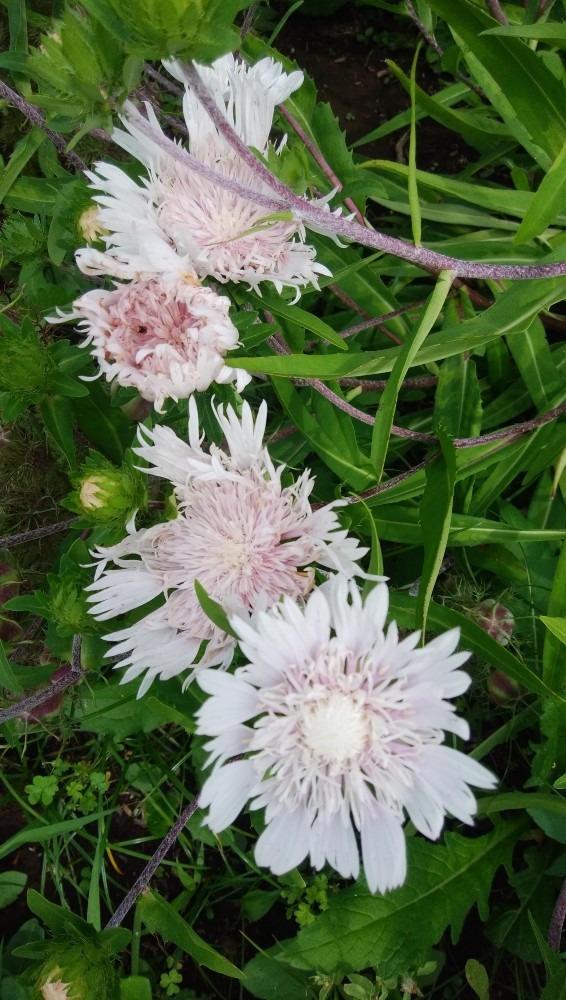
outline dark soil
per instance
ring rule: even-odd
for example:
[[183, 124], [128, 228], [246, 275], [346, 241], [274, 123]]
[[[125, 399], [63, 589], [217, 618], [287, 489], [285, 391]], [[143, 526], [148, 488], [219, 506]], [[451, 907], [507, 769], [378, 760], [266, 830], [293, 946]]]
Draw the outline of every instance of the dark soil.
[[[409, 75], [419, 32], [409, 19], [372, 8], [357, 8], [348, 3], [328, 17], [293, 16], [277, 37], [275, 45], [284, 54], [293, 59], [313, 78], [318, 90], [319, 99], [330, 103], [351, 143], [356, 142], [410, 106], [409, 96], [388, 67], [386, 60], [392, 60]], [[451, 132], [427, 118], [418, 125], [417, 148], [418, 167], [424, 170], [457, 173], [477, 158], [477, 153]], [[365, 156], [406, 162], [408, 129], [402, 130], [357, 148]], [[417, 82], [429, 95], [438, 92], [442, 84], [437, 64], [429, 62], [423, 48], [417, 70]]]

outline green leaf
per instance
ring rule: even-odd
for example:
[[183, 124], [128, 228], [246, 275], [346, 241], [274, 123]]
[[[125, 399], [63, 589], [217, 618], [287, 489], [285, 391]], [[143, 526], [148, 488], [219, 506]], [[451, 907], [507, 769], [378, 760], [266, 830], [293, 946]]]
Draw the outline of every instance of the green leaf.
[[156, 892], [148, 889], [140, 896], [138, 905], [142, 920], [150, 932], [157, 933], [166, 941], [171, 941], [185, 953], [191, 956], [198, 964], [215, 972], [237, 979], [245, 978], [244, 973], [210, 946], [198, 935], [172, 906]]
[[461, 47], [465, 61], [474, 78], [503, 119], [508, 129], [543, 169], [547, 170], [562, 150], [566, 128], [566, 113], [563, 85], [545, 65], [540, 56], [520, 39], [501, 35], [486, 36], [482, 33], [494, 25], [489, 15], [466, 0], [460, 0], [456, 6], [452, 0], [430, 0], [430, 5], [448, 24], [456, 41]]
[[468, 983], [480, 1000], [490, 1000], [489, 985], [489, 978], [486, 969], [481, 963], [474, 959], [470, 959], [466, 962], [465, 969], [465, 975]]
[[19, 176], [26, 165], [46, 138], [45, 133], [38, 127], [34, 127], [23, 139], [18, 142], [6, 166], [0, 175], [0, 203], [2, 203], [15, 184]]
[[507, 25], [488, 29], [482, 32], [483, 35], [499, 35], [516, 38], [533, 39], [555, 45], [562, 43], [566, 43], [566, 24], [562, 23], [540, 23], [536, 24], [527, 24]]
[[541, 183], [518, 230], [513, 239], [514, 244], [524, 243], [542, 234], [550, 223], [554, 221], [563, 210], [566, 196], [566, 141]]
[[222, 605], [209, 596], [204, 587], [195, 578], [194, 585], [195, 592], [200, 605], [203, 610], [212, 623], [232, 637], [238, 640], [238, 635], [232, 628]]
[[71, 405], [67, 398], [60, 396], [50, 396], [40, 404], [39, 409], [46, 428], [66, 458], [71, 470], [75, 470], [77, 466], [74, 438], [72, 412]]
[[8, 871], [0, 873], [0, 909], [8, 906], [17, 899], [25, 887], [27, 880], [27, 875], [19, 871]]
[[0, 859], [4, 858], [25, 844], [32, 843], [42, 843], [66, 833], [74, 833], [93, 821], [98, 821], [101, 815], [107, 815], [113, 810], [107, 810], [103, 813], [98, 812], [84, 816], [49, 824], [37, 825], [29, 825], [11, 837], [0, 846]]
[[[566, 297], [566, 279], [552, 278], [526, 282], [515, 282], [482, 314], [463, 322], [445, 324], [440, 331], [430, 334], [411, 361], [410, 368], [468, 352], [472, 353], [505, 335], [522, 334], [542, 310]], [[286, 356], [249, 358], [230, 357], [230, 366], [287, 378], [298, 377], [331, 380], [346, 376], [368, 376], [392, 371], [403, 348], [395, 347], [375, 352], [350, 352], [346, 355], [332, 353], [323, 356], [296, 354]]]
[[22, 687], [15, 674], [12, 665], [8, 659], [4, 648], [4, 644], [0, 641], [0, 686], [12, 693], [18, 693], [22, 691]]
[[530, 912], [539, 926], [548, 927], [556, 898], [556, 883], [548, 876], [547, 871], [555, 853], [552, 845], [548, 843], [536, 848], [529, 848], [525, 853], [525, 867], [511, 876], [508, 882], [516, 894], [518, 900], [511, 905], [505, 905], [496, 912], [486, 926], [487, 935], [497, 948], [504, 948], [521, 958], [523, 962], [537, 962], [541, 960], [540, 952], [529, 919]]
[[267, 309], [275, 315], [283, 318], [293, 325], [313, 333], [316, 337], [327, 341], [342, 351], [347, 351], [348, 347], [344, 340], [326, 323], [318, 317], [294, 305], [289, 305], [281, 299], [263, 292], [261, 298], [249, 293], [247, 297], [257, 309]]
[[129, 976], [128, 978], [120, 980], [120, 1000], [152, 1000], [151, 985], [150, 980], [143, 976]]
[[97, 381], [89, 384], [89, 393], [87, 397], [73, 398], [71, 405], [78, 424], [89, 441], [103, 454], [117, 465], [121, 465], [125, 448], [131, 444], [134, 431], [129, 421], [122, 411], [112, 407], [107, 393]]
[[244, 968], [246, 979], [246, 991], [259, 1000], [297, 1000], [304, 997], [314, 997], [318, 994], [310, 990], [308, 984], [309, 977], [307, 973], [285, 965], [276, 959], [284, 945], [278, 944], [264, 952], [257, 954]]
[[566, 617], [562, 618], [545, 616], [541, 616], [541, 620], [553, 635], [557, 637], [562, 644], [566, 645]]
[[451, 440], [439, 426], [438, 431], [442, 452], [426, 470], [426, 486], [420, 506], [420, 520], [423, 534], [424, 550], [424, 562], [417, 600], [417, 615], [418, 625], [424, 636], [429, 605], [444, 556], [449, 535], [456, 473], [456, 465], [455, 450]]
[[303, 436], [311, 443], [323, 462], [355, 491], [363, 491], [375, 483], [369, 467], [361, 468], [350, 460], [349, 456], [343, 454], [339, 444], [311, 414], [303, 403], [300, 395], [290, 382], [280, 379], [273, 379], [273, 384], [278, 397], [290, 418]]
[[[557, 690], [565, 690], [564, 651], [563, 641], [550, 626], [544, 637], [543, 656], [543, 678], [550, 687]], [[552, 620], [563, 616], [566, 609], [566, 544], [563, 544], [558, 561], [548, 607], [548, 618]]]
[[438, 318], [451, 288], [453, 276], [452, 272], [448, 271], [439, 274], [435, 287], [415, 327], [400, 349], [392, 370], [391, 376], [381, 397], [375, 419], [374, 429], [372, 434], [371, 459], [375, 469], [377, 484], [381, 481], [400, 388], [408, 370], [425, 340]]
[[358, 970], [377, 965], [383, 979], [405, 974], [408, 954], [414, 967], [423, 963], [448, 926], [452, 925], [452, 939], [457, 940], [467, 913], [476, 904], [485, 920], [491, 883], [500, 865], [509, 866], [514, 845], [525, 827], [524, 821], [504, 822], [487, 835], [468, 839], [457, 834], [446, 834], [444, 845], [433, 844], [417, 836], [407, 840], [408, 876], [404, 885], [384, 896], [371, 895], [358, 883], [328, 898], [328, 909], [318, 917], [314, 924], [302, 930], [294, 941], [286, 943], [282, 949], [281, 959], [296, 968], [320, 970], [326, 972]]
[[556, 363], [550, 350], [546, 337], [546, 333], [542, 322], [537, 317], [522, 336], [514, 336], [507, 339], [507, 345], [536, 408], [540, 412], [549, 408], [552, 396], [561, 389], [562, 381], [556, 370]]
[[434, 417], [436, 426], [442, 426], [451, 438], [468, 437], [478, 434], [481, 428], [481, 415], [482, 411], [481, 394], [474, 362], [463, 353], [446, 359], [442, 364], [435, 396], [435, 410]]
[[96, 933], [95, 929], [86, 921], [66, 907], [60, 906], [47, 900], [37, 891], [30, 889], [27, 894], [27, 900], [28, 906], [32, 913], [40, 918], [55, 935], [78, 934], [84, 938], [93, 938]]

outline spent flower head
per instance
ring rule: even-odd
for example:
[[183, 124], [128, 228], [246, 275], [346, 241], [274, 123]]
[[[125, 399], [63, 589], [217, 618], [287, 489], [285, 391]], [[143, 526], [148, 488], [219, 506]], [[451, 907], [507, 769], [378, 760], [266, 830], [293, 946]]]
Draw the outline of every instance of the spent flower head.
[[236, 615], [229, 618], [248, 663], [231, 675], [204, 669], [197, 674], [198, 685], [210, 695], [198, 713], [198, 733], [212, 738], [205, 746], [215, 767], [203, 787], [200, 804], [208, 809], [206, 823], [217, 833], [232, 823], [249, 800], [251, 809], [265, 808], [266, 825], [255, 846], [255, 862], [279, 875], [291, 870], [308, 856], [317, 870], [327, 863], [344, 877], [359, 876], [358, 831], [365, 874], [371, 892], [386, 891], [402, 884], [406, 875], [405, 814], [426, 837], [438, 839], [447, 813], [470, 824], [477, 806], [469, 785], [492, 789], [496, 780], [482, 765], [444, 744], [445, 732], [468, 738], [468, 724], [456, 715], [450, 700], [467, 689], [471, 678], [459, 668], [470, 654], [455, 652], [460, 632], [455, 628], [418, 649], [419, 632], [400, 640], [395, 622], [384, 632], [388, 601], [388, 586], [379, 583], [363, 601], [357, 586], [337, 574], [315, 591], [303, 609], [288, 598], [250, 620]]
[[[272, 281], [280, 292], [286, 285], [298, 291], [307, 284], [317, 285], [318, 276], [330, 272], [315, 261], [315, 248], [306, 244], [303, 222], [291, 212], [267, 216], [265, 208], [195, 172], [172, 157], [163, 146], [164, 136], [151, 105], [145, 107], [155, 138], [149, 138], [136, 122], [136, 110], [127, 102], [122, 119], [125, 129], [114, 130], [113, 139], [146, 167], [148, 174], [139, 184], [117, 167], [101, 162], [88, 175], [100, 208], [100, 223], [109, 231], [104, 237], [106, 252], [87, 247], [77, 252], [77, 263], [85, 274], [106, 274], [125, 279], [140, 279], [164, 274], [209, 276], [220, 282], [243, 281], [256, 290], [264, 280]], [[267, 57], [251, 67], [227, 54], [208, 67], [196, 67], [215, 102], [244, 143], [266, 157], [274, 109], [303, 83], [302, 72], [284, 73], [280, 64]], [[191, 155], [226, 178], [260, 194], [274, 194], [224, 138], [197, 99], [179, 62], [171, 59], [165, 66], [186, 87], [183, 108]]]
[[119, 544], [95, 551], [99, 562], [96, 581], [88, 587], [92, 612], [101, 622], [140, 608], [159, 598], [162, 604], [136, 622], [105, 637], [116, 644], [108, 655], [124, 655], [125, 682], [146, 673], [138, 693], [143, 694], [155, 677], [168, 678], [197, 666], [229, 666], [236, 641], [207, 617], [195, 594], [195, 580], [228, 613], [248, 614], [273, 605], [285, 594], [294, 602], [304, 599], [314, 585], [315, 564], [351, 576], [361, 572], [357, 561], [367, 552], [341, 528], [335, 510], [339, 500], [313, 511], [309, 499], [314, 483], [307, 470], [291, 485], [282, 485], [283, 466], [275, 467], [263, 442], [268, 407], [263, 403], [255, 420], [247, 403], [243, 404], [241, 417], [230, 407], [213, 411], [226, 440], [226, 449], [212, 445], [207, 453], [202, 448], [197, 407], [193, 397], [189, 404], [189, 443], [184, 443], [170, 428], [140, 429], [140, 446], [133, 450], [149, 463], [148, 472], [173, 483], [178, 506], [176, 518], [130, 534]]

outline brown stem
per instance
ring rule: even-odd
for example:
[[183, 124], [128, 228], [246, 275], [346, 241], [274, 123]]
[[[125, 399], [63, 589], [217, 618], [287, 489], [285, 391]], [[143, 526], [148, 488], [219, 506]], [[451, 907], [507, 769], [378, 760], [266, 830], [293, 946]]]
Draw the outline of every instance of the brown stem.
[[176, 96], [182, 98], [184, 94], [184, 90], [178, 85], [174, 83], [168, 78], [156, 70], [150, 65], [150, 64], [146, 63], [144, 65], [144, 73], [154, 80], [164, 89]]
[[496, 20], [503, 26], [507, 26], [508, 22], [507, 18], [500, 4], [499, 0], [487, 0], [487, 5], [492, 16]]
[[240, 32], [240, 44], [242, 44], [247, 34], [251, 28], [259, 6], [259, 3], [252, 3], [248, 9], [244, 18]]
[[179, 835], [198, 807], [199, 797], [197, 794], [185, 808], [173, 826], [167, 834], [132, 887], [106, 924], [106, 929], [120, 926], [130, 909], [136, 902], [139, 896], [148, 885], [159, 865], [175, 843]]
[[414, 467], [392, 478], [387, 481], [357, 495], [353, 495], [347, 498], [347, 504], [355, 504], [384, 492], [394, 487], [430, 465], [434, 461], [436, 456], [434, 455], [428, 458]]
[[561, 950], [561, 939], [564, 925], [566, 918], [566, 879], [562, 885], [552, 916], [549, 929], [548, 940], [549, 947], [558, 954]]
[[141, 132], [178, 162], [236, 195], [275, 212], [292, 209], [305, 224], [321, 230], [334, 232], [360, 244], [410, 261], [426, 269], [451, 270], [456, 276], [498, 279], [523, 279], [566, 275], [566, 263], [531, 265], [490, 265], [483, 263], [474, 263], [436, 253], [421, 246], [417, 247], [375, 230], [370, 230], [321, 208], [297, 196], [276, 179], [242, 142], [210, 96], [193, 65], [186, 69], [190, 81], [197, 81], [196, 91], [216, 125], [240, 156], [254, 171], [257, 176], [277, 192], [278, 198], [252, 190], [213, 169], [173, 142], [156, 129], [133, 107], [129, 109], [129, 116]]
[[[287, 110], [283, 104], [279, 104], [277, 109], [287, 121], [330, 181], [333, 187], [339, 191], [343, 191], [343, 185], [320, 150], [305, 132], [291, 113]], [[342, 200], [354, 215], [361, 226], [366, 224], [363, 216], [352, 199], [347, 197]]]
[[[377, 392], [384, 391], [388, 383], [385, 379], [381, 380], [361, 379], [350, 377], [340, 377], [337, 380], [341, 386], [348, 387], [357, 387], [369, 392]], [[431, 375], [404, 379], [399, 389], [411, 390], [414, 389], [435, 387], [438, 382], [438, 376]]]
[[[356, 332], [369, 326], [374, 326], [389, 339], [397, 345], [401, 344], [403, 341], [390, 331], [383, 325], [382, 320], [385, 318], [391, 318], [399, 313], [396, 312], [386, 315], [386, 317], [371, 317], [370, 314], [336, 284], [330, 284], [328, 287], [342, 302], [361, 315], [365, 317], [364, 323], [359, 325], [358, 328], [351, 328]], [[342, 332], [340, 336], [349, 336], [349, 332]]]
[[0, 549], [8, 549], [28, 541], [32, 541], [65, 530], [70, 527], [76, 522], [77, 518], [73, 518], [68, 520], [45, 526], [8, 536], [0, 537]]
[[65, 159], [78, 171], [83, 172], [87, 169], [86, 165], [74, 151], [67, 149], [67, 143], [63, 137], [46, 125], [43, 115], [39, 109], [25, 100], [2, 81], [0, 81], [0, 96], [17, 109], [33, 124], [38, 127], [45, 133]]
[[30, 713], [39, 706], [78, 682], [84, 676], [85, 672], [81, 665], [81, 637], [77, 635], [73, 637], [72, 661], [63, 677], [51, 682], [49, 686], [23, 698], [19, 701], [0, 711], [0, 724], [8, 721], [13, 718]]
[[443, 57], [443, 50], [434, 37], [428, 31], [425, 26], [419, 18], [415, 10], [411, 0], [405, 0], [406, 8], [408, 15], [429, 45], [435, 50], [439, 57]]

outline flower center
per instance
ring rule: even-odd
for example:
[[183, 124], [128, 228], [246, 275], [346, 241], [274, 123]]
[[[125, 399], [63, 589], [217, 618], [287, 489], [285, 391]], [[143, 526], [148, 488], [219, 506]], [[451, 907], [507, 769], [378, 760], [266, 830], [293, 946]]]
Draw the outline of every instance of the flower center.
[[301, 727], [305, 748], [312, 761], [320, 765], [333, 766], [340, 769], [360, 757], [368, 743], [371, 729], [370, 716], [364, 703], [359, 700], [351, 693], [336, 691], [305, 708]]

